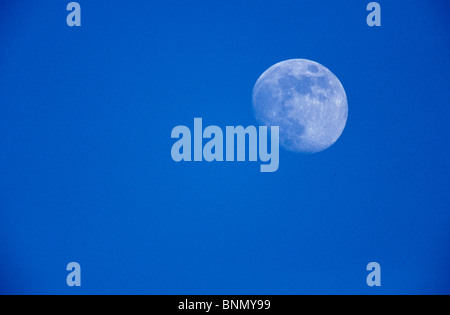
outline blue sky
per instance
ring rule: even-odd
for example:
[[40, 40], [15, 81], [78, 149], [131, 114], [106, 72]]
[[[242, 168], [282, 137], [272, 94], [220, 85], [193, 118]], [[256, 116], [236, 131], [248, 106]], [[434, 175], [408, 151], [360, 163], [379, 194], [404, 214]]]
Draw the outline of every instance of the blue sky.
[[[447, 1], [379, 1], [382, 8], [382, 28], [369, 28], [366, 23], [366, 1], [195, 1], [79, 1], [82, 8], [82, 28], [69, 28], [66, 24], [66, 1], [24, 1], [19, 4], [2, 0], [0, 32], [0, 293], [117, 294], [386, 294], [450, 293], [449, 175], [448, 155], [450, 109], [449, 56], [450, 44]], [[281, 150], [278, 173], [259, 173], [259, 163], [174, 163], [171, 158], [171, 129], [178, 125], [193, 126], [194, 117], [202, 117], [204, 125], [256, 125], [251, 104], [252, 89], [259, 76], [272, 65], [289, 58], [311, 59], [324, 65], [337, 76], [345, 88], [349, 104], [349, 120], [342, 136], [332, 148], [315, 155], [301, 155]], [[73, 260], [82, 265], [82, 288], [67, 288], [65, 266]], [[368, 288], [366, 265], [374, 260], [382, 266], [382, 288]]]

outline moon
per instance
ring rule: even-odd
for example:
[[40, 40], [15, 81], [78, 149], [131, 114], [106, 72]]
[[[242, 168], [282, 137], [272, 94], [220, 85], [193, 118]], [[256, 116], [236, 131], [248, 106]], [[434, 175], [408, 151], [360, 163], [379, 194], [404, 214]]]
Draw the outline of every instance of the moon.
[[348, 105], [346, 93], [340, 81], [333, 73], [321, 64], [306, 59], [293, 59], [278, 63], [263, 73], [256, 83], [253, 92], [253, 107], [256, 119], [261, 123], [267, 126], [280, 126], [280, 145], [290, 151], [302, 153], [315, 153], [323, 151], [333, 145], [340, 137], [346, 125], [348, 116]]

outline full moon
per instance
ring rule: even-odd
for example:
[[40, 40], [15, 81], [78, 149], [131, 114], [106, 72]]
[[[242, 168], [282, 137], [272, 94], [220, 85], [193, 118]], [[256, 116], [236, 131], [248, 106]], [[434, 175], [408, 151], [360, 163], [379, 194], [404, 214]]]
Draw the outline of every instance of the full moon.
[[262, 74], [255, 85], [253, 92], [253, 106], [256, 119], [261, 123], [267, 126], [280, 126], [280, 143], [282, 147], [290, 151], [305, 153], [314, 153], [322, 151], [333, 145], [341, 135], [346, 125], [348, 114], [348, 105], [345, 91], [339, 80], [330, 70], [318, 63], [303, 59], [293, 59], [276, 64]]

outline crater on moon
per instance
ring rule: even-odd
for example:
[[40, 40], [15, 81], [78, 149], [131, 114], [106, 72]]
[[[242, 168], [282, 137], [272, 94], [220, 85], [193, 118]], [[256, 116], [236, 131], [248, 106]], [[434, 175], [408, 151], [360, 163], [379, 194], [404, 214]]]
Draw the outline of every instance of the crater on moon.
[[270, 68], [258, 79], [253, 92], [253, 105], [256, 118], [260, 123], [269, 126], [280, 126], [280, 145], [286, 149], [295, 152], [312, 153], [323, 151], [335, 143], [341, 135], [346, 125], [348, 114], [348, 108], [347, 99], [344, 88], [338, 79], [330, 70], [315, 62], [303, 59], [291, 59], [277, 64]]

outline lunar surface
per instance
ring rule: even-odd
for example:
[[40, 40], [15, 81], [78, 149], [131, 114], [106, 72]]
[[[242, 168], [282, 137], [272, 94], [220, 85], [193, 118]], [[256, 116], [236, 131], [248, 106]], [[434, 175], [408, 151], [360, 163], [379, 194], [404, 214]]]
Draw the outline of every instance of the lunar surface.
[[348, 105], [345, 91], [341, 83], [333, 73], [322, 65], [312, 61], [301, 59], [294, 59], [279, 63], [270, 68], [258, 79], [253, 92], [253, 105], [256, 118], [259, 122], [267, 126], [280, 126], [280, 143], [283, 148], [291, 151], [305, 153], [314, 153], [322, 151], [333, 145], [341, 135], [346, 125], [348, 114]]

